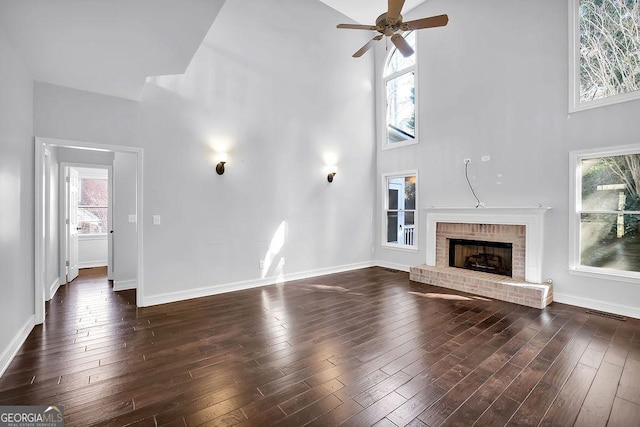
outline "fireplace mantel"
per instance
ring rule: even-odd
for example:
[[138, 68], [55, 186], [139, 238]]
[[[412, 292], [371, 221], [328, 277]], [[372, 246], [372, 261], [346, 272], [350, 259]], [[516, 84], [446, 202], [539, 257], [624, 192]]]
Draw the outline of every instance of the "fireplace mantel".
[[544, 231], [544, 216], [552, 208], [548, 207], [496, 207], [490, 208], [438, 207], [425, 208], [427, 214], [426, 265], [431, 266], [436, 266], [436, 223], [453, 223], [521, 225], [525, 226], [525, 281], [533, 283], [542, 283], [542, 258]]

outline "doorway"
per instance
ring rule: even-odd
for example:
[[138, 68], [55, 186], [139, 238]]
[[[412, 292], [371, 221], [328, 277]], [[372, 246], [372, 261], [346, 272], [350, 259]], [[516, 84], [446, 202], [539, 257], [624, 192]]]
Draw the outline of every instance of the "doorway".
[[78, 275], [79, 269], [99, 267], [107, 267], [107, 275], [109, 279], [113, 279], [113, 271], [112, 180], [113, 166], [87, 165], [82, 165], [66, 162], [60, 162], [61, 189], [60, 218], [59, 226], [60, 234], [60, 249], [61, 259], [59, 270], [62, 274], [60, 282], [65, 283], [73, 281]]
[[[125, 284], [123, 289], [136, 287], [136, 304], [143, 307], [143, 259], [142, 252], [143, 206], [142, 177], [143, 152], [142, 148], [35, 137], [35, 192], [36, 196], [35, 205], [35, 323], [40, 325], [45, 320], [45, 298], [48, 294], [45, 290], [46, 285], [47, 269], [52, 258], [57, 255], [59, 260], [66, 259], [61, 244], [56, 254], [52, 254], [48, 244], [53, 234], [46, 225], [48, 219], [47, 206], [51, 206], [50, 180], [47, 176], [51, 168], [46, 165], [52, 161], [46, 156], [47, 152], [64, 150], [74, 152], [73, 162], [76, 166], [109, 169], [109, 165], [101, 165], [86, 160], [87, 156], [91, 157], [100, 154], [122, 158], [120, 164], [125, 166], [121, 183], [127, 183], [129, 188], [121, 193], [127, 195], [130, 206], [123, 207], [125, 220], [121, 220], [122, 236], [129, 236], [121, 246], [130, 252], [126, 258], [133, 259], [133, 265], [127, 270], [133, 279], [121, 281]], [[111, 172], [111, 202], [109, 206], [112, 211], [117, 208], [117, 199], [114, 194], [118, 187], [113, 181], [117, 180], [118, 170], [114, 167]], [[111, 260], [108, 264], [112, 267], [113, 274], [117, 273], [116, 243], [112, 239]], [[63, 274], [66, 283], [66, 264], [63, 268], [57, 268], [62, 283]], [[66, 235], [66, 224], [58, 229], [58, 236]], [[107, 224], [108, 234], [116, 234], [118, 230]], [[107, 218], [107, 223], [118, 225], [117, 218]], [[65, 181], [61, 172], [62, 178], [58, 181]], [[63, 193], [59, 192], [60, 200]], [[62, 260], [57, 265], [62, 266]], [[80, 223], [75, 228], [80, 228]]]

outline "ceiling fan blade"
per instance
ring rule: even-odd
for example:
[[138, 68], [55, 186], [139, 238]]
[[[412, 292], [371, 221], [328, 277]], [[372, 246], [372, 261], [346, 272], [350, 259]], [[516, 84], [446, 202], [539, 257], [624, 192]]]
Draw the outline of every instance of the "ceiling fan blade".
[[391, 24], [395, 24], [400, 17], [403, 6], [404, 6], [405, 0], [388, 0], [387, 22]]
[[391, 41], [402, 54], [405, 57], [411, 56], [415, 52], [412, 48], [404, 38], [399, 34], [395, 34], [391, 37]]
[[382, 39], [383, 35], [378, 35], [365, 44], [364, 46], [352, 55], [355, 59], [356, 58], [360, 57], [370, 49], [373, 45], [375, 41], [378, 41]]
[[400, 28], [405, 31], [436, 27], [446, 26], [448, 22], [448, 15], [444, 14], [411, 21], [405, 22], [401, 24]]
[[351, 29], [372, 30], [376, 30], [377, 28], [378, 27], [369, 25], [349, 24], [339, 24], [338, 23], [337, 28], [342, 29]]

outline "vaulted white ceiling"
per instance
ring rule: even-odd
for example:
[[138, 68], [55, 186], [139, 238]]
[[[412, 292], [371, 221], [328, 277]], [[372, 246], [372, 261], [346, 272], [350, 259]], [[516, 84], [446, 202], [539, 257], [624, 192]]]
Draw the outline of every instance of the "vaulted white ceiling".
[[[226, 0], [0, 0], [0, 26], [37, 81], [103, 94], [136, 100], [140, 99], [145, 80], [149, 76], [177, 74], [183, 73]], [[355, 21], [370, 24], [387, 9], [388, 0], [319, 0]], [[425, 0], [406, 0], [404, 14]]]
[[[388, 10], [388, 0], [319, 0], [322, 2], [349, 17], [358, 23], [367, 24], [374, 24], [377, 17]], [[403, 14], [414, 8], [426, 0], [406, 0], [403, 9]]]
[[139, 99], [147, 76], [183, 73], [221, 8], [226, 0], [0, 0], [0, 26], [23, 59], [37, 81], [131, 99]]

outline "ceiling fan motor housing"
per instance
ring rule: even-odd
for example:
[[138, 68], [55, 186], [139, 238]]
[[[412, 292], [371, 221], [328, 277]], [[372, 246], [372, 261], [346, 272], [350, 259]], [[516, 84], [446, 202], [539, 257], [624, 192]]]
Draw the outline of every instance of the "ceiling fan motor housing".
[[376, 23], [376, 27], [377, 31], [387, 36], [391, 36], [396, 32], [401, 29], [402, 22], [402, 15], [399, 15], [397, 20], [393, 23], [393, 18], [387, 18], [387, 13], [383, 13], [377, 18]]

